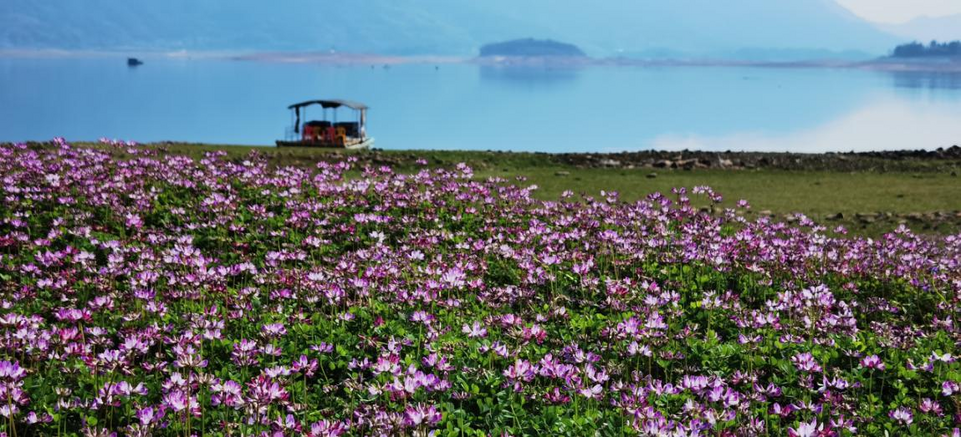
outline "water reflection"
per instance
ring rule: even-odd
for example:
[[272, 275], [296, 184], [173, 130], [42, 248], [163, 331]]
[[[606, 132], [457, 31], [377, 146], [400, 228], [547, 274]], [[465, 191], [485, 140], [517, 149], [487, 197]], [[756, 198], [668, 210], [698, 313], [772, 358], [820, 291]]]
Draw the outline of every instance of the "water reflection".
[[919, 89], [938, 89], [957, 90], [961, 89], [961, 73], [955, 72], [892, 72], [894, 86], [898, 88]]
[[863, 151], [903, 149], [933, 149], [950, 146], [961, 143], [961, 123], [957, 123], [961, 108], [961, 101], [937, 102], [908, 101], [891, 97], [884, 97], [866, 102], [862, 107], [820, 125], [794, 132], [763, 132], [746, 130], [725, 135], [709, 136], [691, 134], [659, 136], [652, 141], [653, 149], [680, 150], [684, 149], [701, 150], [716, 150], [794, 152]]
[[525, 87], [537, 87], [554, 86], [572, 82], [579, 78], [580, 67], [570, 66], [501, 66], [481, 65], [480, 70], [481, 80]]

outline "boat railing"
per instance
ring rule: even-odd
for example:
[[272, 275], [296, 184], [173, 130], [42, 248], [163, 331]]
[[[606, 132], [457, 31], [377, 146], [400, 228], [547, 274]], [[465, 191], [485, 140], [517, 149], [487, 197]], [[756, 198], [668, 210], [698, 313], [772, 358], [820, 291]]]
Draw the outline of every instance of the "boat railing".
[[289, 126], [285, 128], [285, 136], [284, 136], [286, 141], [299, 141], [301, 138], [299, 133], [294, 130], [296, 129], [292, 126]]

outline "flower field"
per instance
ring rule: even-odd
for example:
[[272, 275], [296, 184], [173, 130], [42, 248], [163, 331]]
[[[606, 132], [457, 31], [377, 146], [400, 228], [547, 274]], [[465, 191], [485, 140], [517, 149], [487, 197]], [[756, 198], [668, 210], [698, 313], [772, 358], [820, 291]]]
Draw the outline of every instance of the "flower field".
[[920, 237], [903, 228], [876, 240], [843, 237], [806, 219], [792, 225], [740, 217], [748, 202], [724, 200], [707, 186], [683, 189], [631, 203], [619, 201], [616, 192], [536, 201], [518, 181], [475, 179], [467, 166], [399, 174], [388, 168], [351, 168], [351, 162], [321, 163], [314, 168], [272, 168], [257, 153], [236, 161], [212, 152], [199, 162], [113, 141], [133, 158], [120, 160], [101, 150], [73, 147], [59, 139], [57, 148], [0, 145], [0, 346], [0, 429], [7, 436], [234, 436], [722, 435], [958, 435], [961, 424], [961, 364], [957, 362], [961, 303], [961, 237]]

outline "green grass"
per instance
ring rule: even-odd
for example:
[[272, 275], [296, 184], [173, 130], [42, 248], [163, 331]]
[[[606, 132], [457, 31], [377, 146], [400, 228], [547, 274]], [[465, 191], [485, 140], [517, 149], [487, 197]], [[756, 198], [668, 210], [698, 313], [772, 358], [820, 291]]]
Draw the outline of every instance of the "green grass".
[[[334, 155], [355, 154], [373, 165], [390, 165], [399, 171], [413, 171], [421, 167], [414, 160], [424, 157], [431, 166], [449, 167], [463, 161], [473, 167], [477, 177], [497, 176], [510, 179], [519, 176], [528, 178], [520, 184], [539, 186], [534, 196], [547, 200], [557, 199], [564, 190], [596, 196], [603, 190], [619, 192], [622, 200], [631, 201], [655, 192], [669, 193], [673, 187], [710, 186], [725, 196], [725, 205], [733, 205], [739, 198], [751, 202], [753, 214], [769, 211], [782, 217], [786, 214], [801, 213], [827, 224], [842, 224], [863, 235], [877, 235], [894, 229], [900, 220], [918, 232], [961, 233], [961, 218], [956, 216], [961, 207], [961, 179], [947, 171], [930, 171], [929, 163], [917, 162], [917, 171], [882, 172], [878, 171], [848, 172], [832, 171], [792, 171], [772, 169], [738, 170], [580, 169], [558, 162], [554, 156], [546, 154], [451, 151], [402, 151], [350, 152], [331, 150], [213, 145], [173, 144], [164, 147], [169, 153], [199, 158], [207, 151], [224, 150], [232, 158], [241, 158], [254, 150], [266, 154], [274, 165], [313, 166], [319, 160]], [[907, 220], [896, 215], [944, 212], [952, 218], [945, 220]], [[893, 217], [868, 224], [852, 217], [859, 213], [890, 213]], [[840, 213], [846, 218], [833, 222], [827, 218]], [[650, 173], [657, 173], [657, 178], [648, 178]]]
[[901, 173], [878, 174], [874, 173], [796, 172], [778, 170], [757, 170], [745, 171], [711, 170], [687, 171], [679, 170], [657, 171], [657, 177], [652, 179], [645, 176], [653, 172], [649, 169], [623, 170], [591, 169], [570, 170], [570, 176], [556, 176], [556, 170], [541, 168], [529, 168], [494, 171], [480, 171], [478, 175], [511, 176], [515, 174], [527, 175], [529, 183], [535, 183], [541, 188], [539, 196], [545, 198], [555, 198], [564, 190], [596, 194], [601, 190], [618, 191], [622, 199], [633, 200], [654, 192], [669, 192], [672, 187], [707, 185], [724, 194], [727, 200], [748, 199], [754, 209], [784, 213], [797, 212], [823, 215], [841, 213], [847, 214], [877, 212], [907, 213], [916, 212], [947, 211], [961, 208], [961, 179], [945, 174], [916, 175]]
[[[955, 234], [961, 232], [961, 218], [956, 214], [961, 208], [961, 178], [948, 174], [876, 173], [844, 173], [828, 171], [809, 171], [757, 170], [746, 171], [718, 170], [658, 170], [656, 179], [647, 178], [652, 170], [571, 169], [529, 167], [476, 172], [478, 176], [512, 177], [519, 174], [527, 177], [523, 184], [535, 184], [539, 187], [534, 196], [543, 199], [556, 199], [565, 190], [597, 196], [601, 190], [618, 192], [621, 199], [631, 201], [655, 192], [669, 193], [675, 187], [710, 186], [725, 196], [724, 205], [733, 205], [737, 200], [746, 199], [752, 205], [750, 217], [765, 210], [782, 217], [787, 214], [802, 213], [820, 223], [831, 226], [843, 225], [856, 235], [875, 237], [895, 229], [902, 223], [918, 233]], [[897, 217], [916, 213], [924, 213], [944, 212], [951, 217], [942, 221], [928, 218], [912, 219]], [[879, 214], [878, 218], [870, 223], [856, 218], [855, 214]], [[570, 171], [569, 176], [557, 176], [556, 171]], [[845, 217], [841, 221], [832, 218], [839, 213]], [[892, 217], [882, 218], [886, 212]]]

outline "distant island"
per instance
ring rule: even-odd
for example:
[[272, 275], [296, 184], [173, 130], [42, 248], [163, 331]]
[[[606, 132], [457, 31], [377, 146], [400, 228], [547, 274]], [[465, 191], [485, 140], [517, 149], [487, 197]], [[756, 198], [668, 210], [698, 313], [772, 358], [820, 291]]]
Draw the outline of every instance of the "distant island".
[[918, 42], [915, 42], [898, 46], [893, 50], [892, 58], [961, 58], [961, 41], [956, 41], [940, 43], [936, 41], [932, 41], [928, 46]]
[[551, 40], [539, 40], [531, 38], [527, 38], [489, 44], [480, 47], [480, 57], [586, 57], [585, 53], [575, 45]]

